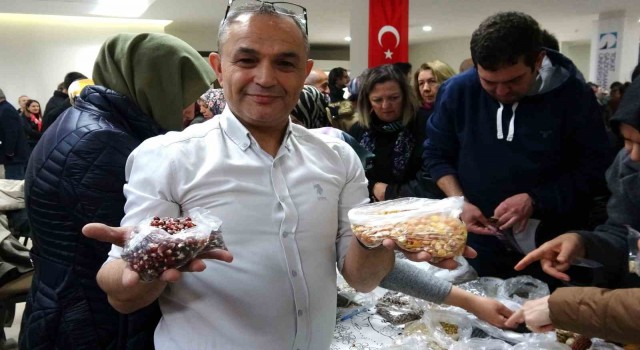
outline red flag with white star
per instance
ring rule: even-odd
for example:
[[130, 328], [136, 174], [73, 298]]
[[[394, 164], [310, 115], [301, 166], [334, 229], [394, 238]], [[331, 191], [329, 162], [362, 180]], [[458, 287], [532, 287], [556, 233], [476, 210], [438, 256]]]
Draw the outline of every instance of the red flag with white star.
[[369, 47], [368, 64], [369, 68], [384, 64], [399, 62], [408, 62], [408, 32], [409, 0], [369, 0]]

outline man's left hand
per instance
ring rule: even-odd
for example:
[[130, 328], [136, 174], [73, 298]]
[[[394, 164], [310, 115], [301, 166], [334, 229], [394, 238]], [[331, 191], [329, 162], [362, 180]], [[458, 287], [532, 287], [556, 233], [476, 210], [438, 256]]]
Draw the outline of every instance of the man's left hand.
[[526, 227], [528, 220], [533, 213], [533, 200], [527, 193], [521, 193], [508, 198], [498, 205], [494, 212], [494, 217], [498, 218], [498, 226], [500, 230], [502, 230], [513, 227], [514, 233], [522, 232]]
[[374, 184], [373, 191], [374, 198], [378, 201], [384, 201], [385, 199], [385, 195], [388, 184], [380, 182], [378, 182]]
[[[397, 250], [403, 253], [407, 259], [416, 262], [427, 262], [435, 266], [440, 268], [452, 270], [458, 267], [460, 265], [453, 259], [446, 259], [436, 263], [432, 262], [433, 257], [425, 251], [415, 252], [410, 252], [402, 249], [391, 239], [385, 239], [383, 242], [383, 246], [388, 249], [393, 250]], [[462, 255], [463, 256], [468, 259], [476, 258], [477, 252], [469, 246], [465, 246], [465, 249]]]

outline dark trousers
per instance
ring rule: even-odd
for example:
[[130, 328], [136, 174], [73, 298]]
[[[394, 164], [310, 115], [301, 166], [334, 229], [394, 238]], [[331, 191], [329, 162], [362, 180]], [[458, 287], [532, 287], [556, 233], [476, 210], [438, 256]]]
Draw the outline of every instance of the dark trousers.
[[5, 174], [5, 179], [16, 180], [24, 180], [25, 176], [25, 169], [26, 165], [23, 163], [16, 163], [12, 164], [4, 164]]

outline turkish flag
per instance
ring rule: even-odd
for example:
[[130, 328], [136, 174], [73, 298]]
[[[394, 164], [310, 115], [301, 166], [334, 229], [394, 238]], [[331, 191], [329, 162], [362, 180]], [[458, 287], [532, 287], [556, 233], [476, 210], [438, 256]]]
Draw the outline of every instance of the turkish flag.
[[399, 62], [408, 62], [408, 34], [409, 0], [369, 0], [369, 54], [368, 58], [369, 68], [384, 64]]

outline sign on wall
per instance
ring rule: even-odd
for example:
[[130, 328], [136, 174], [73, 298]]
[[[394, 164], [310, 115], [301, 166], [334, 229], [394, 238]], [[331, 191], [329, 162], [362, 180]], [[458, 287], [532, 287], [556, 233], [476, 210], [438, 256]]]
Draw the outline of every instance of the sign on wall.
[[617, 76], [617, 72], [616, 69], [619, 58], [618, 51], [619, 44], [618, 43], [618, 31], [613, 31], [611, 32], [604, 32], [599, 34], [597, 58], [596, 79], [597, 84], [603, 87], [608, 88], [615, 80]]

